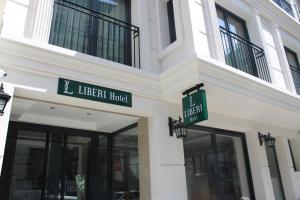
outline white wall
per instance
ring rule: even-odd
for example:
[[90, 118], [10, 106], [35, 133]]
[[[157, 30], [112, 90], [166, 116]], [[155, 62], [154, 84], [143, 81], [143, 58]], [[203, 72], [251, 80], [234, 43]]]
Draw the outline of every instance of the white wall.
[[12, 85], [5, 83], [4, 84], [4, 91], [12, 97], [6, 106], [3, 116], [0, 116], [0, 176], [3, 162], [3, 159], [7, 135], [8, 125], [10, 117], [12, 102], [13, 100], [14, 88]]

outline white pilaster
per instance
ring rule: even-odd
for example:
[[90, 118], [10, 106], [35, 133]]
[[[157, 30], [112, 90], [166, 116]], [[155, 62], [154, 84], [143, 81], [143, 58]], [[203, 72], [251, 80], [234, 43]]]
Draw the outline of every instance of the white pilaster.
[[37, 2], [37, 8], [35, 16], [35, 21], [33, 33], [33, 39], [38, 41], [42, 43], [48, 43], [50, 34], [51, 25], [53, 12], [54, 0], [41, 0]]
[[162, 106], [160, 113], [149, 118], [149, 135], [150, 157], [151, 190], [151, 200], [187, 200], [186, 175], [185, 176], [184, 156], [183, 145], [182, 140], [169, 136], [168, 117], [167, 109], [166, 111]]
[[247, 132], [246, 135], [247, 140], [246, 138], [248, 148], [250, 164], [252, 173], [253, 184], [256, 197], [257, 200], [275, 200], [270, 173], [268, 165], [267, 157], [264, 145], [260, 146], [257, 134], [256, 132]]
[[202, 2], [204, 9], [204, 14], [207, 30], [209, 36], [209, 46], [211, 53], [212, 57], [216, 59], [221, 62], [225, 63], [225, 59], [221, 36], [220, 31], [220, 27], [219, 29], [218, 22], [217, 13], [214, 0], [202, 0]]
[[0, 3], [0, 34], [1, 32], [2, 27], [3, 23], [3, 20], [4, 10], [6, 3], [7, 0], [1, 0]]
[[284, 76], [286, 85], [288, 89], [289, 90], [295, 94], [296, 94], [296, 91], [292, 76], [288, 62], [287, 58], [285, 53], [284, 46], [281, 36], [280, 32], [280, 28], [278, 25], [274, 24], [273, 25], [272, 27], [274, 32], [274, 37], [275, 43], [279, 58], [281, 66], [282, 71]]
[[3, 116], [0, 116], [0, 175], [1, 175], [3, 160], [5, 147], [7, 135], [8, 127], [10, 116], [12, 104], [14, 91], [14, 87], [12, 85], [5, 83], [4, 84], [4, 92], [12, 96], [10, 100], [6, 106]]
[[296, 179], [295, 178], [295, 174], [292, 161], [287, 139], [283, 136], [279, 136], [281, 137], [276, 137], [276, 150], [280, 171], [281, 177], [286, 199], [296, 200], [297, 198], [297, 194], [296, 192], [298, 188], [297, 187]]
[[254, 7], [253, 12], [254, 13], [252, 19], [249, 24], [251, 28], [255, 34], [251, 34], [251, 40], [253, 40], [253, 41], [264, 49], [266, 59], [268, 67], [268, 70], [270, 74], [272, 84], [273, 82], [274, 84], [275, 79], [273, 71], [271, 65], [271, 59], [269, 51], [268, 53], [268, 48], [263, 33], [263, 28], [259, 11], [257, 11]]

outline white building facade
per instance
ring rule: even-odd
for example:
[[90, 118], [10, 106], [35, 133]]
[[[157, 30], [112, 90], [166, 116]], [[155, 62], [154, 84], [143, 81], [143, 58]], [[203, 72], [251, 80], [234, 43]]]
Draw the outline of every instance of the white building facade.
[[[300, 200], [300, 0], [94, 0], [1, 0], [0, 5], [0, 69], [9, 74], [0, 80], [4, 85], [4, 89], [11, 97], [0, 119], [0, 195], [3, 200], [43, 199], [114, 200], [200, 200], [204, 199], [237, 200], [243, 199], [260, 200]], [[182, 115], [182, 91], [204, 82], [209, 119], [188, 127], [187, 137], [180, 139], [169, 135], [168, 116], [176, 119]], [[275, 139], [275, 146], [264, 141], [260, 142], [258, 133], [265, 135], [270, 133], [271, 139]]]

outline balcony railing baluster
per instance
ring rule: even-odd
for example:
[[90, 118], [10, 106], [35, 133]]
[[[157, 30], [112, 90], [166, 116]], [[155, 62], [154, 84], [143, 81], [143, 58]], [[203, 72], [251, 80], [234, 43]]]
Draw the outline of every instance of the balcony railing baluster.
[[91, 55], [138, 68], [140, 68], [140, 39], [139, 28], [120, 20], [85, 7], [66, 0], [56, 0], [54, 4], [54, 12], [49, 43], [55, 45]]
[[245, 39], [232, 32], [231, 32], [224, 28], [220, 27], [221, 36], [224, 52], [226, 64], [227, 64], [240, 70], [269, 82], [271, 82], [269, 71], [263, 49], [259, 47]]

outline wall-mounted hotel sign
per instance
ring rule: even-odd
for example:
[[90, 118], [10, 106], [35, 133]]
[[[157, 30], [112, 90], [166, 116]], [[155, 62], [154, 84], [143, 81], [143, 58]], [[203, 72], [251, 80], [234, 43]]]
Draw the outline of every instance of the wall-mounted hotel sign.
[[186, 127], [190, 125], [194, 124], [198, 122], [203, 121], [208, 119], [208, 113], [207, 108], [206, 95], [205, 90], [201, 90], [200, 87], [204, 86], [199, 84], [193, 88], [190, 89], [182, 93], [188, 96], [183, 97], [182, 101], [183, 111], [183, 118], [184, 124]]
[[67, 79], [59, 78], [58, 81], [58, 88], [57, 92], [58, 94], [72, 97], [85, 99], [95, 101], [112, 104], [129, 107], [132, 107], [132, 94], [128, 92], [113, 89], [95, 85], [90, 84], [76, 81]]

